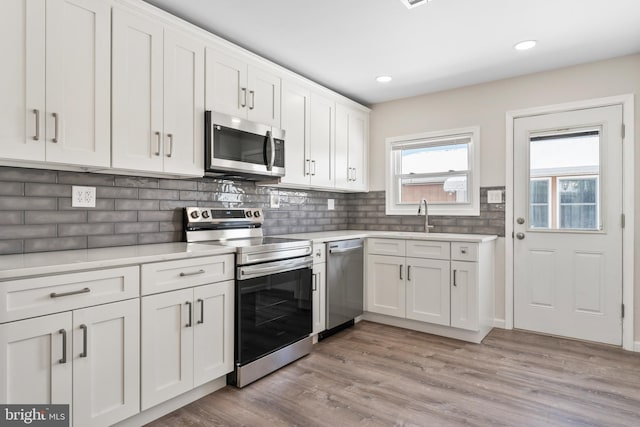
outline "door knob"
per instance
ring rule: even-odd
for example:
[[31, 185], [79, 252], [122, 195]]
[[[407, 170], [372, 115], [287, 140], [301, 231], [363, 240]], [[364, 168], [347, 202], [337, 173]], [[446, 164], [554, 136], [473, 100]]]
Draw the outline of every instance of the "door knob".
[[519, 233], [516, 233], [516, 238], [520, 240], [523, 240], [525, 238], [525, 234], [521, 232], [517, 232]]
[[525, 220], [524, 218], [520, 217], [518, 217], [516, 221], [517, 221], [518, 224], [524, 224]]

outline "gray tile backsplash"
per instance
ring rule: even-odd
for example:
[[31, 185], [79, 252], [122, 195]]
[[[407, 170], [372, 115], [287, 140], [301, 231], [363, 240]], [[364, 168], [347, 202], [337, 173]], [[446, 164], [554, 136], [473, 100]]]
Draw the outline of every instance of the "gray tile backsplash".
[[[36, 252], [182, 241], [182, 208], [187, 206], [232, 207], [263, 207], [265, 220], [264, 230], [267, 235], [351, 229], [406, 231], [423, 231], [423, 222], [420, 217], [384, 216], [384, 191], [349, 194], [317, 191], [276, 189], [257, 185], [251, 182], [232, 182], [207, 178], [187, 180], [165, 179], [5, 167], [0, 167], [0, 254]], [[438, 232], [486, 233], [504, 235], [504, 205], [486, 205], [486, 189], [482, 189], [481, 217], [430, 217]], [[95, 186], [97, 190], [96, 208], [71, 208], [71, 185]], [[271, 192], [279, 192], [280, 209], [270, 209], [269, 203]], [[327, 210], [328, 198], [335, 199], [335, 210]]]

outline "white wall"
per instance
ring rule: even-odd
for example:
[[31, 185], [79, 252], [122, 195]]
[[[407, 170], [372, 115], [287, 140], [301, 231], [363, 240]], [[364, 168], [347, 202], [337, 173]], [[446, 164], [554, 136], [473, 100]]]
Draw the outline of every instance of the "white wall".
[[[502, 186], [506, 184], [505, 135], [505, 115], [507, 111], [631, 93], [635, 93], [635, 144], [640, 143], [640, 54], [629, 56], [462, 88], [377, 104], [372, 107], [370, 143], [370, 190], [385, 190], [384, 175], [376, 172], [384, 169], [384, 142], [386, 137], [477, 125], [481, 127], [481, 186]], [[635, 278], [635, 328], [636, 341], [640, 341], [640, 244], [636, 243]], [[496, 318], [504, 318], [504, 273], [497, 270]], [[640, 168], [635, 175], [636, 202], [635, 241], [640, 243]], [[504, 239], [500, 239], [498, 253], [504, 256]], [[640, 149], [636, 148], [636, 165], [640, 164]], [[504, 261], [498, 260], [495, 267], [503, 269]]]

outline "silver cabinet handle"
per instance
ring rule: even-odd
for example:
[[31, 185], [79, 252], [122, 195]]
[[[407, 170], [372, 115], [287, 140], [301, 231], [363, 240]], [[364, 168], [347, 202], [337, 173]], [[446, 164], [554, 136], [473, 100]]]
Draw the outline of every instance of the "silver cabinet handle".
[[411, 267], [412, 266], [408, 265], [407, 270], [407, 280], [410, 281], [411, 281]]
[[193, 276], [195, 275], [204, 274], [205, 272], [204, 268], [199, 270], [194, 272], [182, 272], [178, 275], [181, 277]]
[[249, 92], [251, 99], [251, 105], [249, 107], [250, 110], [253, 110], [255, 107], [255, 91], [251, 90]]
[[313, 274], [312, 277], [312, 291], [317, 291], [317, 274]]
[[188, 323], [185, 325], [187, 328], [192, 327], [192, 302], [188, 301], [184, 303], [188, 306]]
[[355, 168], [353, 168], [353, 180], [354, 182], [357, 181], [357, 169]]
[[169, 158], [171, 158], [173, 153], [173, 134], [169, 133], [167, 136], [169, 140], [169, 148], [168, 152], [166, 156]]
[[34, 109], [33, 112], [35, 115], [35, 135], [32, 140], [39, 141], [40, 139], [40, 112], [38, 109]]
[[239, 90], [241, 90], [243, 98], [243, 100], [240, 105], [242, 108], [246, 107], [247, 103], [247, 92], [246, 88], [242, 88]]
[[160, 135], [160, 132], [156, 131], [155, 133], [156, 137], [156, 150], [155, 155], [158, 156], [160, 155], [161, 133]]
[[80, 329], [82, 329], [83, 333], [83, 350], [79, 357], [84, 358], [88, 357], [87, 356], [87, 341], [88, 329], [87, 325], [84, 324], [80, 325]]
[[311, 175], [310, 174], [310, 159], [306, 159], [305, 162], [305, 176]]
[[62, 335], [62, 358], [58, 360], [60, 364], [66, 364], [67, 362], [67, 333], [65, 329], [61, 329], [57, 332]]
[[197, 302], [200, 303], [200, 318], [197, 322], [197, 324], [203, 324], [204, 322], [204, 300], [202, 299], [197, 299]]
[[399, 276], [400, 280], [403, 280], [403, 267], [402, 263], [399, 267]]
[[453, 286], [457, 286], [457, 270], [454, 269], [453, 272]]
[[80, 290], [66, 292], [60, 293], [56, 293], [54, 292], [50, 294], [50, 298], [55, 298], [68, 296], [91, 292], [90, 288], [87, 287]]
[[52, 142], [56, 143], [58, 142], [59, 134], [59, 115], [56, 113], [52, 113], [52, 115], [54, 119], [54, 138], [52, 138]]
[[311, 160], [311, 163], [313, 167], [313, 172], [310, 174], [313, 176], [317, 175], [316, 174], [316, 162], [315, 160]]
[[462, 254], [467, 254], [468, 250], [466, 247], [464, 247], [460, 248], [461, 255]]

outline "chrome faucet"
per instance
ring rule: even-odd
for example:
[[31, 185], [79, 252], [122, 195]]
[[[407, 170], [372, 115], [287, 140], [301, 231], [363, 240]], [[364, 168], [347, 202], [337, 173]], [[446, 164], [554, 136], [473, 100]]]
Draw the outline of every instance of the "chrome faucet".
[[434, 227], [433, 225], [429, 225], [428, 222], [429, 217], [428, 214], [428, 203], [426, 199], [422, 199], [419, 204], [419, 206], [417, 214], [421, 216], [422, 210], [422, 206], [424, 205], [425, 226], [425, 233], [429, 233], [429, 230]]

